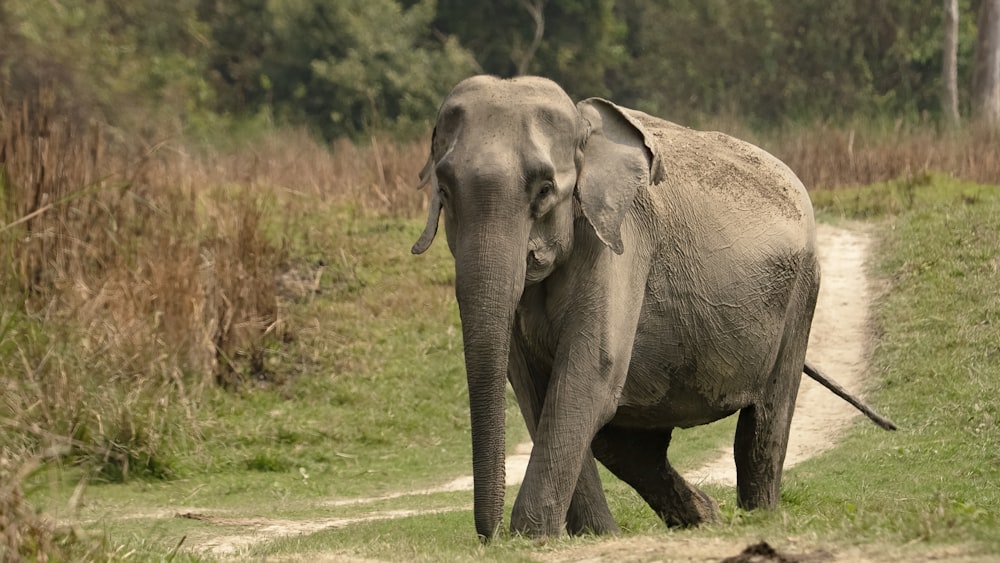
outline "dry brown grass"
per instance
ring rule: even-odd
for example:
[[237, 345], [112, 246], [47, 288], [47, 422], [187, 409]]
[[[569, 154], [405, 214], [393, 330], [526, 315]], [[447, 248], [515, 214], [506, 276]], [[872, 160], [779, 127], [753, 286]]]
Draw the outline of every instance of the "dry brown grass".
[[341, 204], [358, 206], [368, 212], [403, 217], [417, 216], [423, 213], [425, 202], [425, 193], [416, 190], [417, 176], [427, 157], [427, 148], [424, 142], [395, 143], [379, 141], [378, 136], [372, 136], [370, 145], [359, 146], [343, 139], [328, 147], [318, 144], [302, 130], [277, 132], [266, 137], [244, 151], [225, 155], [225, 166], [233, 170], [243, 167], [250, 161], [250, 174], [260, 183], [306, 197], [317, 197]]
[[884, 131], [873, 127], [838, 127], [822, 124], [807, 128], [800, 127], [765, 136], [758, 142], [791, 167], [809, 189], [833, 189], [850, 186], [859, 186], [934, 173], [942, 173], [970, 181], [992, 184], [1000, 183], [1000, 132], [974, 126], [955, 131], [940, 131], [929, 125], [918, 127], [898, 125]]
[[52, 531], [31, 508], [24, 498], [21, 484], [32, 468], [25, 464], [14, 466], [14, 461], [4, 454], [0, 454], [0, 561], [16, 561], [23, 556], [29, 556], [33, 553], [58, 554], [57, 549], [52, 540]]
[[73, 543], [74, 537], [72, 530], [61, 530], [37, 513], [27, 501], [21, 484], [28, 475], [40, 466], [36, 458], [16, 462], [4, 452], [0, 454], [0, 561], [6, 563], [27, 560], [45, 561], [52, 560], [58, 561], [71, 559], [65, 545]]
[[[227, 185], [228, 179], [200, 186], [211, 166], [207, 160], [193, 168], [191, 159], [164, 146], [135, 148], [110, 141], [102, 126], [75, 123], [56, 112], [53, 98], [44, 94], [3, 115], [0, 133], [3, 244], [0, 259], [11, 268], [4, 273], [3, 368], [16, 375], [4, 384], [4, 418], [45, 429], [46, 435], [74, 438], [74, 452], [96, 458], [117, 479], [131, 472], [169, 473], [163, 449], [171, 434], [196, 429], [193, 406], [204, 389], [217, 381], [232, 385], [261, 372], [261, 354], [268, 338], [281, 337], [274, 276], [282, 251], [263, 234], [264, 196], [250, 187], [221, 191], [208, 188]], [[21, 442], [29, 452], [48, 445], [29, 432]]]
[[416, 190], [417, 175], [427, 158], [427, 141], [417, 141], [402, 143], [381, 140], [381, 135], [373, 135], [367, 145], [358, 145], [345, 140], [338, 141], [329, 146], [319, 143], [303, 129], [273, 130], [223, 151], [212, 148], [194, 152], [178, 147], [173, 162], [180, 177], [174, 179], [186, 188], [225, 185], [239, 185], [275, 193], [284, 200], [311, 201], [354, 206], [367, 213], [404, 217], [423, 215], [426, 196], [423, 191]]
[[[15, 267], [13, 279], [26, 299], [26, 313], [49, 317], [71, 312], [77, 322], [95, 331], [110, 330], [116, 334], [106, 343], [113, 348], [127, 347], [128, 339], [152, 340], [159, 337], [165, 343], [185, 347], [224, 343], [232, 324], [273, 315], [274, 307], [265, 305], [269, 275], [260, 276], [259, 264], [275, 253], [246, 228], [256, 229], [260, 211], [251, 193], [239, 192], [229, 201], [203, 197], [179, 174], [185, 165], [162, 151], [149, 150], [139, 156], [108, 145], [98, 126], [85, 131], [49, 113], [44, 100], [38, 100], [17, 112], [0, 140], [8, 219], [5, 229], [11, 236], [4, 250]], [[266, 297], [251, 300], [250, 310], [234, 312], [229, 304], [240, 301], [222, 291], [229, 276], [248, 278]], [[207, 368], [207, 358], [182, 364], [191, 368]], [[244, 270], [234, 272], [231, 263], [239, 264]]]
[[1, 383], [0, 419], [15, 423], [3, 441], [28, 455], [63, 439], [68, 451], [98, 463], [107, 478], [120, 479], [131, 473], [170, 474], [169, 442], [178, 436], [198, 435], [197, 406], [206, 389], [220, 384], [228, 388], [279, 377], [268, 370], [265, 355], [295, 330], [283, 315], [278, 286], [287, 266], [282, 231], [318, 206], [353, 206], [361, 212], [411, 217], [423, 213], [424, 193], [415, 190], [415, 174], [425, 159], [424, 143], [380, 143], [375, 136], [365, 148], [342, 142], [329, 149], [301, 131], [277, 131], [223, 152], [174, 140], [152, 144], [121, 140], [123, 133], [61, 111], [54, 95], [46, 90], [15, 108], [0, 106], [0, 253], [3, 314], [0, 323], [0, 368], [15, 375]]

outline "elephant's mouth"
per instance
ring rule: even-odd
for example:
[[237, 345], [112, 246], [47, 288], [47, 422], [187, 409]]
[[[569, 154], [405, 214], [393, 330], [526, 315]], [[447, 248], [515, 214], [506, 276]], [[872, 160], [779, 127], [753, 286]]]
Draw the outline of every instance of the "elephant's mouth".
[[525, 280], [527, 284], [537, 283], [547, 277], [554, 270], [555, 254], [553, 251], [547, 251], [543, 249], [534, 249], [527, 252], [527, 267]]

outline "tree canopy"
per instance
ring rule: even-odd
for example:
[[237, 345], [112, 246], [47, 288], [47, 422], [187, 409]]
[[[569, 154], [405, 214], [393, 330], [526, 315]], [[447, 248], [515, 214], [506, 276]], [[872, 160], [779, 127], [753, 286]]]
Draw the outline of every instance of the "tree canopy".
[[[362, 136], [374, 128], [406, 136], [425, 132], [441, 100], [455, 83], [470, 74], [540, 74], [557, 80], [575, 98], [599, 95], [682, 122], [696, 122], [704, 116], [727, 114], [760, 126], [777, 125], [791, 119], [833, 120], [881, 115], [939, 117], [945, 13], [939, 0], [916, 0], [904, 3], [887, 0], [531, 0], [127, 0], [0, 0], [0, 80], [8, 97], [35, 81], [55, 81], [77, 100], [103, 112], [110, 120], [142, 122], [149, 113], [188, 124], [220, 116], [236, 118], [265, 115], [282, 123], [307, 126], [327, 138]], [[979, 0], [959, 0], [958, 77], [961, 101], [969, 100]]]

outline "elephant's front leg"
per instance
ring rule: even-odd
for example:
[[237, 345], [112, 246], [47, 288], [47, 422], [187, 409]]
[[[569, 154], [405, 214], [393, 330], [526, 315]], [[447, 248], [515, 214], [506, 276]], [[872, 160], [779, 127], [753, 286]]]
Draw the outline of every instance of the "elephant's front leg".
[[[608, 365], [611, 371], [604, 379], [583, 374], [591, 369], [580, 369], [579, 359], [570, 362], [574, 374], [565, 373], [553, 378], [545, 398], [532, 452], [523, 483], [514, 505], [511, 520], [511, 532], [534, 536], [561, 535], [574, 493], [581, 479], [585, 488], [597, 475], [590, 448], [590, 442], [596, 433], [614, 414], [619, 385], [617, 380], [623, 380], [625, 367], [614, 368], [615, 361]], [[573, 354], [580, 356], [588, 355], [588, 350], [574, 350]]]
[[[592, 457], [584, 462], [566, 516], [566, 528], [569, 533], [575, 535], [590, 533], [597, 534], [616, 534], [619, 529], [608, 507], [595, 462]], [[509, 378], [530, 435], [534, 441], [537, 435], [537, 427], [548, 382], [548, 365], [536, 358], [528, 359], [529, 354], [525, 349], [523, 335], [515, 328], [512, 340], [509, 368]]]
[[[576, 297], [566, 313], [550, 378], [545, 394], [535, 435], [535, 442], [522, 486], [514, 506], [511, 521], [511, 532], [535, 536], [560, 534], [565, 524], [565, 518], [581, 475], [596, 473], [590, 448], [591, 442], [598, 430], [614, 416], [627, 373], [645, 286], [645, 272], [639, 272], [642, 282], [631, 283], [632, 276], [601, 276], [599, 272], [609, 272], [609, 263], [589, 265], [589, 275], [578, 279], [569, 290]], [[611, 252], [600, 253], [605, 261], [612, 260]], [[613, 258], [624, 261], [625, 256]]]
[[619, 533], [619, 528], [608, 506], [594, 457], [590, 455], [585, 460], [581, 469], [581, 473], [572, 497], [566, 517], [566, 529], [572, 535], [595, 534], [599, 535]]

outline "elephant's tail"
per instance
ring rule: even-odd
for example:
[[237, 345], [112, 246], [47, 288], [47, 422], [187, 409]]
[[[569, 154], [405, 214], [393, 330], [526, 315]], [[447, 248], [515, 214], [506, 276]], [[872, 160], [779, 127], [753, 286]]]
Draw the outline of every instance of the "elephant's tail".
[[862, 400], [852, 395], [837, 383], [823, 374], [813, 365], [807, 360], [804, 365], [803, 372], [807, 375], [862, 412], [877, 425], [886, 430], [896, 430], [897, 426], [890, 420], [878, 414]]

